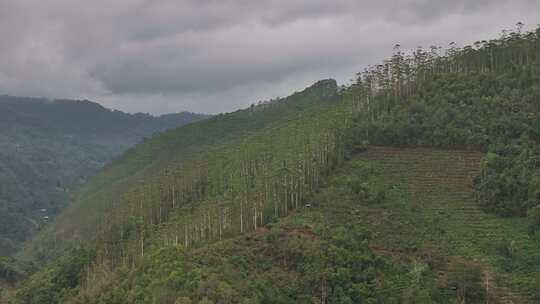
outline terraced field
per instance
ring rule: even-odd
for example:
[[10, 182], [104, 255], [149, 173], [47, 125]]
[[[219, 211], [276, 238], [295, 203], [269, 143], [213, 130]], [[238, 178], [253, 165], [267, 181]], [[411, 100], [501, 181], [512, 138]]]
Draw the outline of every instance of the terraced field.
[[[474, 151], [440, 150], [413, 148], [370, 147], [367, 151], [359, 155], [353, 162], [366, 162], [373, 167], [382, 182], [389, 188], [390, 197], [380, 206], [364, 206], [364, 218], [381, 238], [375, 238], [378, 248], [393, 252], [416, 255], [428, 259], [446, 258], [441, 264], [441, 276], [445, 276], [444, 267], [454, 259], [463, 259], [481, 265], [484, 270], [487, 288], [505, 303], [524, 303], [527, 291], [536, 287], [529, 284], [535, 276], [537, 281], [540, 273], [540, 257], [535, 252], [539, 243], [531, 238], [527, 232], [526, 219], [505, 219], [483, 212], [477, 205], [473, 196], [472, 183], [473, 177], [479, 174], [479, 163], [483, 154]], [[520, 291], [510, 292], [511, 286]], [[438, 261], [430, 261], [436, 265]]]
[[438, 273], [442, 286], [448, 276], [450, 266], [458, 260], [480, 266], [484, 274], [484, 284], [490, 295], [500, 303], [528, 303], [532, 293], [539, 288], [534, 282], [540, 280], [540, 256], [536, 253], [540, 243], [528, 236], [526, 219], [505, 219], [486, 213], [477, 205], [473, 195], [472, 182], [474, 177], [479, 174], [479, 164], [483, 153], [473, 151], [441, 150], [422, 148], [396, 148], [371, 146], [367, 151], [355, 156], [330, 182], [336, 188], [355, 179], [362, 181], [374, 193], [381, 192], [385, 198], [367, 201], [350, 196], [347, 200], [337, 199], [345, 197], [343, 193], [323, 191], [320, 195], [325, 212], [334, 214], [336, 221], [353, 220], [362, 222], [373, 234], [373, 246], [379, 253], [402, 260], [422, 260]]

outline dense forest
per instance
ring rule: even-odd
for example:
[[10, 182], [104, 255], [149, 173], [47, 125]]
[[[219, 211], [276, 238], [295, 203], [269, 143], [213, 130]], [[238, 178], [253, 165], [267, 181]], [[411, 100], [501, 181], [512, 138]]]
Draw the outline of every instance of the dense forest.
[[112, 111], [90, 101], [59, 100], [50, 101], [43, 99], [6, 96], [0, 96], [0, 213], [3, 217], [0, 223], [0, 256], [12, 253], [23, 242], [63, 210], [69, 203], [74, 190], [106, 163], [137, 143], [157, 132], [177, 127], [206, 117], [203, 115], [184, 113], [174, 114], [155, 117], [145, 114], [128, 114], [118, 111]]
[[[12, 295], [12, 303], [483, 303], [523, 303], [540, 300], [538, 233], [540, 229], [540, 198], [538, 181], [540, 70], [540, 29], [524, 33], [522, 23], [513, 31], [504, 31], [500, 38], [460, 48], [453, 44], [447, 49], [433, 47], [406, 53], [396, 44], [393, 57], [358, 74], [353, 84], [339, 88], [334, 80], [325, 80], [291, 96], [219, 116], [158, 135], [132, 149], [106, 167], [81, 190], [77, 202], [36, 238], [19, 258], [47, 265], [38, 269], [18, 270], [16, 261], [3, 262], [6, 278], [20, 276], [20, 285]], [[471, 188], [466, 182], [471, 174]]]

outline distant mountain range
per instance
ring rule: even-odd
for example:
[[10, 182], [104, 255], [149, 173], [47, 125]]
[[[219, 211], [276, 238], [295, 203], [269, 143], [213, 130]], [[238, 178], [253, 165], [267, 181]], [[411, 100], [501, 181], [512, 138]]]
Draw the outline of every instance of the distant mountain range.
[[185, 112], [165, 115], [157, 117], [142, 113], [130, 114], [105, 108], [97, 103], [86, 100], [51, 100], [39, 98], [16, 97], [4, 95], [0, 97], [0, 217], [0, 256], [11, 253], [36, 230], [40, 228], [69, 204], [72, 190], [82, 183], [98, 169], [109, 161], [129, 148], [158, 132], [177, 127], [206, 118], [206, 115]]

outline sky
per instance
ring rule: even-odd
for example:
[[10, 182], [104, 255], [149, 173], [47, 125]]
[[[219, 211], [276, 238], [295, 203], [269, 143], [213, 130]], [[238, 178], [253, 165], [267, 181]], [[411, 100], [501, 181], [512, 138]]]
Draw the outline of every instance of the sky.
[[512, 28], [519, 21], [534, 29], [540, 21], [540, 0], [385, 0], [371, 1], [349, 0], [48, 0], [0, 0], [0, 94], [54, 98], [90, 99], [107, 107], [129, 112], [159, 114], [184, 111], [212, 113], [232, 111], [262, 100], [286, 96], [321, 79], [334, 78], [341, 84], [347, 84], [354, 74], [371, 64], [376, 64], [391, 54], [394, 44], [400, 44], [404, 50], [433, 45], [446, 46], [452, 41], [462, 45], [485, 39], [497, 38], [502, 30]]

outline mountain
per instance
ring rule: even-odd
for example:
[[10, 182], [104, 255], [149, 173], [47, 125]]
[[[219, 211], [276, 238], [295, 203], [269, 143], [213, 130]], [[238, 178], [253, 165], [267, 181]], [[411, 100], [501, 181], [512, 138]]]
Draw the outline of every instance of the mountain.
[[[84, 241], [95, 236], [95, 228], [110, 211], [111, 204], [120, 204], [118, 200], [124, 193], [133, 191], [141, 184], [173, 174], [191, 174], [194, 165], [217, 149], [233, 148], [246, 139], [278, 130], [290, 123], [298, 124], [297, 119], [313, 113], [313, 115], [320, 115], [314, 110], [323, 107], [332, 107], [336, 101], [338, 88], [335, 80], [323, 80], [301, 92], [296, 93], [286, 98], [275, 100], [232, 113], [218, 115], [205, 120], [159, 134], [134, 147], [107, 165], [78, 192], [76, 202], [66, 210], [53, 224], [49, 229], [40, 234], [35, 242], [29, 246], [25, 252], [34, 254], [39, 253], [40, 259], [49, 256], [49, 251], [53, 253], [57, 252], [56, 245], [65, 243], [54, 240]], [[35, 250], [31, 247], [42, 240], [47, 244]]]
[[5, 279], [20, 276], [19, 284], [9, 295], [13, 303], [445, 303], [534, 303], [540, 301], [540, 232], [540, 126], [540, 29], [533, 32], [509, 31], [500, 38], [440, 54], [436, 48], [406, 54], [397, 48], [393, 57], [358, 74], [355, 83], [339, 88], [334, 80], [324, 80], [291, 96], [215, 117], [160, 134], [132, 148], [102, 169], [78, 192], [76, 201], [17, 256], [24, 265], [35, 265], [33, 269], [22, 269], [16, 260], [1, 263]]
[[205, 118], [204, 115], [185, 113], [172, 114], [155, 117], [145, 114], [137, 114], [133, 115], [107, 109], [96, 103], [88, 101], [66, 100], [50, 100], [34, 98], [0, 96], [0, 213], [4, 217], [0, 223], [0, 255], [10, 254], [34, 232], [50, 221], [67, 206], [74, 189], [83, 183], [106, 163], [130, 147], [157, 132], [176, 127]]

